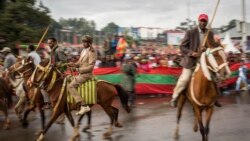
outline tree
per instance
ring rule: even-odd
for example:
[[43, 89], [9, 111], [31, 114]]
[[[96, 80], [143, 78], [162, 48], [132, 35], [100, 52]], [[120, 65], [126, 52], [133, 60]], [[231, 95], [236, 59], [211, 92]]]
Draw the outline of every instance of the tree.
[[106, 26], [103, 28], [102, 29], [102, 33], [103, 31], [105, 35], [108, 36], [113, 36], [118, 34], [118, 32], [119, 26], [116, 24], [112, 22], [110, 23]]
[[20, 42], [23, 43], [37, 43], [41, 37], [45, 29], [49, 24], [51, 20], [50, 16], [48, 15], [49, 11], [42, 3], [41, 5], [37, 7], [35, 6], [36, 0], [20, 0], [16, 1], [12, 0], [14, 1], [7, 1], [4, 3], [4, 8], [0, 15], [1, 20], [0, 21], [0, 31], [6, 39], [7, 41], [6, 45], [12, 47], [16, 44]]
[[59, 22], [63, 28], [70, 29], [75, 33], [83, 35], [89, 35], [93, 36], [95, 32], [96, 25], [94, 21], [88, 21], [84, 18], [71, 18], [67, 19], [61, 18], [59, 21]]

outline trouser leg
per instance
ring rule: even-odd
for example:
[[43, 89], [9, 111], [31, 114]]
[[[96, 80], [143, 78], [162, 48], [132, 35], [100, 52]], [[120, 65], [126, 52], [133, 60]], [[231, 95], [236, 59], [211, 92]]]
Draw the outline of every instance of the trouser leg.
[[192, 75], [193, 71], [192, 69], [186, 69], [184, 67], [181, 75], [178, 80], [175, 89], [174, 87], [174, 91], [172, 97], [175, 101], [176, 100], [184, 89], [186, 89], [188, 82], [189, 82]]
[[85, 82], [89, 79], [90, 79], [89, 77], [85, 77], [85, 76], [80, 75], [76, 77], [75, 77], [72, 82], [68, 85], [68, 90], [70, 94], [74, 99], [76, 103], [81, 103], [79, 104], [83, 105], [85, 104], [82, 98], [78, 92], [77, 89], [81, 84]]

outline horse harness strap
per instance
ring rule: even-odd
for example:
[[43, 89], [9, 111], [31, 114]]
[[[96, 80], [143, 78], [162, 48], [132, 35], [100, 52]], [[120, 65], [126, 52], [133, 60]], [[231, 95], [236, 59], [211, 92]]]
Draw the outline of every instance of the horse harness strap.
[[46, 90], [48, 91], [51, 90], [51, 89], [54, 85], [56, 81], [57, 75], [56, 71], [54, 71], [53, 70], [52, 79], [49, 84], [49, 85]]
[[62, 101], [63, 95], [65, 91], [67, 83], [67, 78], [64, 78], [63, 84], [60, 92], [59, 97], [56, 103], [54, 108], [53, 109], [54, 114], [58, 109], [60, 102]]
[[[194, 91], [194, 72], [191, 79], [191, 97], [194, 102], [198, 105], [202, 107], [203, 105], [203, 107], [207, 105], [205, 104], [203, 104], [196, 99]], [[210, 107], [214, 105], [215, 104], [213, 103], [208, 106]]]

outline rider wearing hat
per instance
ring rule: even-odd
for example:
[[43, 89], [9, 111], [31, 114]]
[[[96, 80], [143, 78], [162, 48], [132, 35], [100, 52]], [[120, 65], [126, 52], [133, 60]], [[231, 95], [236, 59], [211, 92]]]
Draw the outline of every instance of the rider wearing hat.
[[[180, 64], [183, 68], [182, 72], [180, 76], [174, 89], [173, 96], [172, 94], [171, 106], [176, 107], [178, 98], [181, 93], [185, 90], [187, 86], [190, 81], [192, 74], [196, 66], [197, 61], [199, 58], [202, 52], [206, 50], [206, 48], [210, 46], [212, 47], [216, 47], [220, 46], [220, 43], [214, 41], [214, 37], [213, 33], [206, 28], [208, 21], [208, 16], [205, 14], [200, 14], [198, 18], [199, 24], [198, 26], [193, 29], [187, 31], [180, 45], [180, 50], [183, 56], [183, 57]], [[205, 46], [202, 46], [203, 42], [204, 39], [207, 34], [207, 40]], [[215, 105], [219, 107], [221, 107], [221, 105], [216, 101]]]
[[7, 70], [8, 70], [8, 68], [12, 66], [14, 63], [15, 65], [16, 59], [16, 58], [12, 53], [10, 48], [8, 47], [4, 47], [0, 52], [1, 53], [5, 56], [4, 61], [4, 69]]
[[83, 46], [84, 48], [81, 53], [80, 56], [79, 60], [75, 63], [70, 62], [68, 65], [79, 72], [79, 73], [68, 86], [68, 90], [69, 92], [74, 98], [76, 102], [76, 103], [81, 105], [80, 111], [75, 114], [80, 115], [82, 115], [87, 112], [90, 111], [90, 107], [86, 105], [85, 105], [84, 101], [80, 96], [77, 90], [78, 87], [82, 84], [88, 80], [92, 78], [93, 74], [92, 74], [95, 64], [97, 57], [96, 51], [93, 49], [92, 44], [92, 37], [88, 35], [85, 35], [82, 39]]

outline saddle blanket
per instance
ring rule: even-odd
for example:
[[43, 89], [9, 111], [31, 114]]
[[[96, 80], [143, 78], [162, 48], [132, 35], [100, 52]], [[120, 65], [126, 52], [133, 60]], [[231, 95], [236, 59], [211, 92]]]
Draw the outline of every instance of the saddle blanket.
[[[96, 104], [97, 102], [97, 93], [96, 86], [97, 82], [95, 78], [93, 78], [89, 80], [84, 83], [79, 87], [78, 88], [78, 92], [83, 99], [86, 105], [87, 104]], [[74, 103], [75, 101], [73, 97], [68, 93], [67, 96], [67, 101], [70, 103]]]

